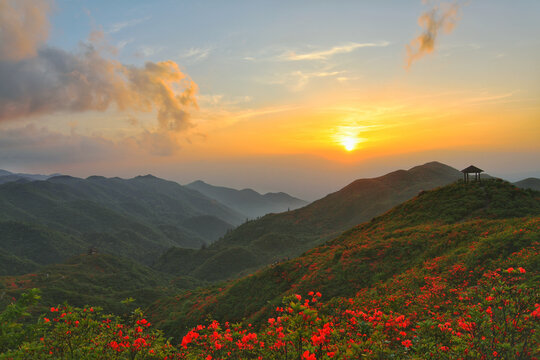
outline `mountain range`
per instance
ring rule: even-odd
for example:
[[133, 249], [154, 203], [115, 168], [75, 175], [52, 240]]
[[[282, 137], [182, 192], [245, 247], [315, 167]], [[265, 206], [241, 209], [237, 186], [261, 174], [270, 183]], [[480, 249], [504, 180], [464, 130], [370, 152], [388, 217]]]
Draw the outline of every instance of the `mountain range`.
[[243, 216], [212, 199], [178, 184], [148, 175], [131, 179], [109, 178], [94, 176], [84, 179], [67, 176], [55, 176], [43, 181], [13, 182], [0, 185], [0, 225], [4, 230], [2, 236], [3, 251], [9, 253], [28, 265], [27, 261], [43, 264], [64, 261], [68, 256], [82, 253], [92, 246], [103, 252], [121, 255], [149, 264], [171, 246], [193, 247], [198, 248], [214, 241], [243, 220]]

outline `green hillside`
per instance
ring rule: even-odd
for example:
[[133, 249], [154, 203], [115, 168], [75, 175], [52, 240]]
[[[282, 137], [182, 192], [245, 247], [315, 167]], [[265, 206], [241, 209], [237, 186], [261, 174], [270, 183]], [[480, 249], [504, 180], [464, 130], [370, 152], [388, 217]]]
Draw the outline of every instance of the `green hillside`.
[[338, 235], [343, 231], [353, 226], [366, 221], [389, 210], [394, 206], [413, 197], [421, 191], [448, 184], [458, 180], [462, 175], [458, 170], [437, 162], [432, 162], [407, 170], [399, 170], [378, 178], [357, 180], [340, 190], [297, 210], [276, 214], [269, 214], [257, 220], [249, 221], [229, 232], [224, 237], [207, 248], [195, 251], [178, 248], [169, 249], [155, 264], [156, 269], [179, 275], [188, 275], [211, 281], [221, 280], [251, 273], [262, 266], [296, 256]]
[[[56, 176], [45, 181], [13, 182], [0, 185], [0, 242], [5, 252], [21, 259], [43, 264], [63, 261], [68, 256], [80, 253], [91, 247], [97, 247], [100, 251], [125, 256], [149, 264], [170, 247], [199, 248], [216, 240], [241, 220], [241, 215], [193, 190], [185, 188], [173, 182], [167, 181], [148, 175], [127, 180], [116, 178], [92, 177], [82, 179], [65, 176]], [[0, 266], [0, 273], [8, 271], [8, 266]]]
[[[469, 280], [471, 286], [480, 280], [484, 271], [511, 266], [521, 266], [532, 271], [540, 268], [540, 259], [537, 248], [540, 237], [540, 196], [537, 192], [519, 189], [505, 182], [493, 180], [470, 184], [457, 183], [431, 191], [426, 191], [369, 222], [360, 225], [295, 259], [270, 266], [250, 276], [211, 287], [182, 293], [167, 299], [160, 299], [149, 308], [149, 313], [169, 334], [178, 336], [209, 317], [223, 322], [244, 320], [259, 324], [280, 304], [283, 296], [315, 290], [324, 294], [324, 299], [354, 297], [359, 293], [377, 294], [387, 299], [402, 291], [396, 283], [397, 279], [411, 284], [409, 298], [413, 297], [425, 283], [423, 274], [431, 274], [435, 263], [442, 277], [448, 277], [450, 269], [459, 266], [475, 271]], [[537, 272], [532, 279], [539, 279]]]
[[135, 299], [133, 306], [141, 307], [149, 305], [150, 303], [167, 294], [172, 294], [172, 289], [176, 287], [172, 284], [173, 279], [128, 259], [100, 253], [88, 255], [78, 255], [70, 258], [65, 263], [50, 265], [41, 268], [37, 272], [19, 276], [0, 276], [0, 292], [4, 293], [3, 302], [13, 297], [19, 297], [21, 293], [29, 289], [36, 288], [41, 289], [42, 299], [40, 304], [43, 309], [66, 302], [75, 306], [82, 306], [90, 304], [98, 304], [108, 311], [120, 314], [126, 311], [126, 307], [120, 302], [130, 297]]
[[23, 274], [34, 270], [40, 265], [44, 265], [63, 261], [71, 256], [85, 251], [86, 247], [84, 242], [73, 236], [49, 229], [43, 226], [31, 225], [24, 223], [12, 221], [0, 222], [0, 238], [2, 247], [1, 252], [5, 260], [0, 262], [0, 275], [14, 275]]

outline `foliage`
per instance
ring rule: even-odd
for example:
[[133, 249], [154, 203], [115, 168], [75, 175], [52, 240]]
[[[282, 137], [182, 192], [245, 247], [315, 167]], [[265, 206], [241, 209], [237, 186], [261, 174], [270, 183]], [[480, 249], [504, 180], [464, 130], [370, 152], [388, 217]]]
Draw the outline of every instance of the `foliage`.
[[[138, 309], [128, 318], [102, 314], [98, 308], [54, 307], [35, 324], [22, 327], [12, 314], [14, 307], [24, 312], [24, 299], [10, 307], [1, 315], [3, 335], [2, 358], [129, 359], [288, 359], [314, 360], [321, 359], [468, 359], [534, 359], [539, 344], [537, 335], [540, 328], [540, 299], [536, 288], [527, 285], [531, 279], [538, 276], [521, 267], [485, 271], [471, 287], [474, 274], [462, 265], [453, 267], [450, 271], [441, 274], [438, 260], [429, 263], [430, 274], [417, 284], [421, 287], [402, 289], [401, 296], [374, 292], [364, 292], [350, 298], [335, 298], [325, 304], [321, 301], [322, 293], [309, 291], [306, 297], [296, 294], [284, 298], [282, 304], [275, 309], [276, 316], [268, 318], [265, 324], [257, 330], [251, 324], [210, 321], [205, 325], [198, 325], [189, 331], [176, 346], [171, 345], [158, 330], [154, 329]], [[397, 279], [391, 285], [395, 289], [413, 279], [409, 277]]]
[[46, 266], [39, 271], [21, 276], [8, 276], [0, 277], [0, 292], [5, 293], [0, 299], [0, 304], [5, 304], [12, 297], [19, 297], [21, 293], [33, 288], [40, 289], [42, 298], [39, 306], [34, 312], [66, 302], [76, 306], [83, 306], [89, 303], [98, 304], [108, 311], [121, 314], [126, 310], [119, 302], [128, 297], [134, 297], [136, 306], [143, 307], [166, 295], [170, 295], [176, 290], [196, 286], [192, 281], [191, 285], [188, 281], [171, 283], [172, 278], [164, 274], [159, 273], [145, 266], [124, 258], [99, 253], [91, 255], [82, 255], [71, 258], [66, 263]]
[[[173, 349], [160, 332], [152, 327], [151, 323], [146, 320], [140, 310], [136, 309], [131, 316], [123, 318], [103, 313], [100, 308], [89, 307], [79, 308], [68, 306], [51, 307], [49, 313], [43, 314], [36, 323], [23, 326], [13, 316], [7, 317], [3, 314], [12, 312], [11, 308], [17, 308], [24, 309], [25, 303], [16, 303], [6, 309], [1, 317], [3, 327], [8, 329], [3, 335], [1, 339], [12, 339], [7, 346], [3, 346], [0, 358], [11, 359], [146, 359], [163, 359], [173, 353]], [[21, 327], [24, 331], [25, 336], [21, 336]]]

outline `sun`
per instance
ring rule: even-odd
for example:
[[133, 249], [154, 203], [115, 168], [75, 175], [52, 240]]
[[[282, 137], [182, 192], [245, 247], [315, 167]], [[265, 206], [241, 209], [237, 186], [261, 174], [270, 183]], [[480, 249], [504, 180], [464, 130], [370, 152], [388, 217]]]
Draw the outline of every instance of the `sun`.
[[336, 126], [332, 131], [331, 137], [334, 144], [340, 146], [347, 152], [351, 152], [359, 148], [359, 145], [367, 141], [366, 137], [360, 137], [361, 133], [366, 131], [370, 127], [367, 125], [358, 125], [354, 120], [349, 120], [345, 122], [345, 124]]
[[349, 137], [344, 137], [341, 139], [341, 143], [345, 149], [345, 150], [349, 152], [354, 150], [359, 142], [359, 139], [355, 137]]

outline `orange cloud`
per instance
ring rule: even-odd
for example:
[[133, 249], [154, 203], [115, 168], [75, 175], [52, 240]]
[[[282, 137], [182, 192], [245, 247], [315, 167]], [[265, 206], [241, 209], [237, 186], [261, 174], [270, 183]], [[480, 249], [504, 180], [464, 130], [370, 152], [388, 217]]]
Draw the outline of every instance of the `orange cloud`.
[[413, 62], [434, 51], [438, 36], [440, 32], [449, 33], [453, 30], [459, 18], [459, 5], [455, 3], [444, 3], [434, 6], [431, 10], [424, 13], [419, 17], [418, 22], [421, 27], [423, 27], [423, 32], [406, 46], [407, 54], [407, 68], [410, 68]]
[[49, 23], [47, 18], [47, 14], [50, 9], [50, 3], [46, 1], [20, 0], [0, 0], [0, 60], [17, 61], [35, 55], [37, 47], [45, 43], [48, 37]]

